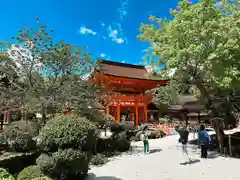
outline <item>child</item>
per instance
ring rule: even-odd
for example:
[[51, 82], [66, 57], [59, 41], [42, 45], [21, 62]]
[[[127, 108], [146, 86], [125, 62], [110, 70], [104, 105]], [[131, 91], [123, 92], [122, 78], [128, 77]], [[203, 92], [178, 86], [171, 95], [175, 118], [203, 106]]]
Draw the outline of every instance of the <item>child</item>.
[[141, 140], [143, 141], [144, 147], [144, 151], [145, 155], [147, 153], [149, 153], [149, 147], [148, 134], [146, 130], [146, 128], [143, 132], [143, 134], [141, 134]]

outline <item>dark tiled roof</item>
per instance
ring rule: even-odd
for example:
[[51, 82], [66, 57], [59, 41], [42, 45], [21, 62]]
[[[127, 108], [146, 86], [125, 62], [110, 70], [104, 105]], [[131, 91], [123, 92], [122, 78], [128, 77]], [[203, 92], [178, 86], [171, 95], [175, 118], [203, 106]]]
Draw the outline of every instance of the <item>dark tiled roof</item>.
[[178, 100], [176, 104], [175, 105], [171, 105], [169, 109], [172, 110], [182, 110], [186, 109], [184, 110], [194, 111], [199, 110], [203, 110], [205, 109], [203, 105], [201, 104], [200, 103], [197, 98], [192, 95], [186, 94], [182, 94], [178, 96]]
[[123, 77], [134, 78], [143, 79], [147, 79], [146, 76], [147, 71], [145, 67], [140, 65], [135, 65], [123, 63], [115, 62], [111, 61], [101, 60], [100, 62], [100, 66], [99, 70], [103, 73], [107, 75], [110, 75]]

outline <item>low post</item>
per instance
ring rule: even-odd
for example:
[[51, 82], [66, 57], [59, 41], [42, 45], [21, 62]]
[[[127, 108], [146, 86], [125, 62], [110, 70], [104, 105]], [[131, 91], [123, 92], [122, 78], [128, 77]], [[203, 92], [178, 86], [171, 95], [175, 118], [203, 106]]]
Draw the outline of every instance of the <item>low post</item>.
[[229, 155], [232, 156], [232, 152], [231, 141], [231, 135], [229, 133], [228, 137], [229, 151]]

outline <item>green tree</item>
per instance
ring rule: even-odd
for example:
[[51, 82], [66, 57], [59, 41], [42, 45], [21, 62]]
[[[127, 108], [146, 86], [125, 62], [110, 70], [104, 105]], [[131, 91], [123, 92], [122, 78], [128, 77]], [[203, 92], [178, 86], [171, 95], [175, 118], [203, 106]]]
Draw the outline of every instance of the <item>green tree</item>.
[[232, 0], [232, 4], [237, 8], [239, 9], [240, 7], [240, 1], [238, 0]]
[[[165, 73], [173, 68], [175, 71], [172, 78], [176, 79], [181, 83], [187, 83], [190, 87], [198, 90], [203, 98], [206, 108], [211, 110], [214, 117], [221, 117], [221, 112], [214, 106], [213, 101], [214, 97], [224, 92], [229, 92], [239, 87], [240, 77], [240, 65], [239, 61], [240, 51], [240, 29], [239, 22], [240, 12], [225, 0], [218, 2], [211, 0], [200, 0], [199, 3], [194, 4], [186, 0], [182, 0], [175, 10], [170, 10], [173, 17], [171, 21], [160, 19], [156, 17], [150, 16], [151, 24], [143, 24], [140, 29], [142, 33], [138, 37], [143, 41], [147, 41], [151, 43], [153, 55], [158, 57], [151, 62], [155, 65], [166, 64], [160, 73]], [[222, 151], [223, 132], [221, 123], [218, 121], [214, 123], [214, 127], [218, 135], [220, 146], [220, 150]]]
[[[46, 114], [51, 113], [60, 112], [68, 108], [74, 109], [75, 111], [79, 112], [84, 110], [96, 100], [96, 88], [90, 82], [86, 81], [87, 76], [90, 75], [96, 64], [91, 57], [91, 54], [87, 53], [86, 49], [81, 47], [80, 45], [71, 45], [62, 41], [58, 42], [53, 41], [52, 36], [53, 30], [48, 30], [46, 25], [40, 23], [37, 17], [37, 28], [25, 27], [20, 29], [18, 35], [13, 38], [17, 42], [7, 47], [7, 56], [2, 56], [1, 63], [5, 65], [0, 68], [1, 75], [7, 79], [10, 85], [8, 86], [1, 86], [1, 93], [2, 101], [9, 103], [10, 102], [15, 105], [17, 104], [22, 107], [26, 114], [28, 112], [41, 112], [44, 122], [46, 118]], [[6, 44], [2, 43], [2, 47], [6, 47]]]

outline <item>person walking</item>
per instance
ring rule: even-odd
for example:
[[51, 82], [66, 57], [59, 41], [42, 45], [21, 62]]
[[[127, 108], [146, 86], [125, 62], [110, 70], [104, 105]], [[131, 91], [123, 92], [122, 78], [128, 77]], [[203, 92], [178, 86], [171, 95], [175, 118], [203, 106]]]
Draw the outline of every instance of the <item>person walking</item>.
[[187, 125], [184, 126], [184, 127], [180, 129], [178, 126], [175, 130], [179, 133], [180, 136], [179, 141], [179, 143], [183, 144], [182, 145], [182, 153], [188, 157], [189, 161], [191, 160], [191, 159], [188, 154], [187, 143], [188, 143], [189, 129]]
[[205, 127], [202, 123], [202, 125], [200, 125], [200, 128], [198, 134], [199, 144], [201, 148], [201, 158], [207, 158], [208, 152], [207, 154], [209, 144], [210, 142], [210, 137], [206, 131], [205, 132]]
[[142, 134], [141, 135], [141, 140], [143, 141], [144, 147], [144, 152], [145, 154], [149, 153], [149, 144], [148, 137], [148, 133], [146, 129], [144, 129]]

